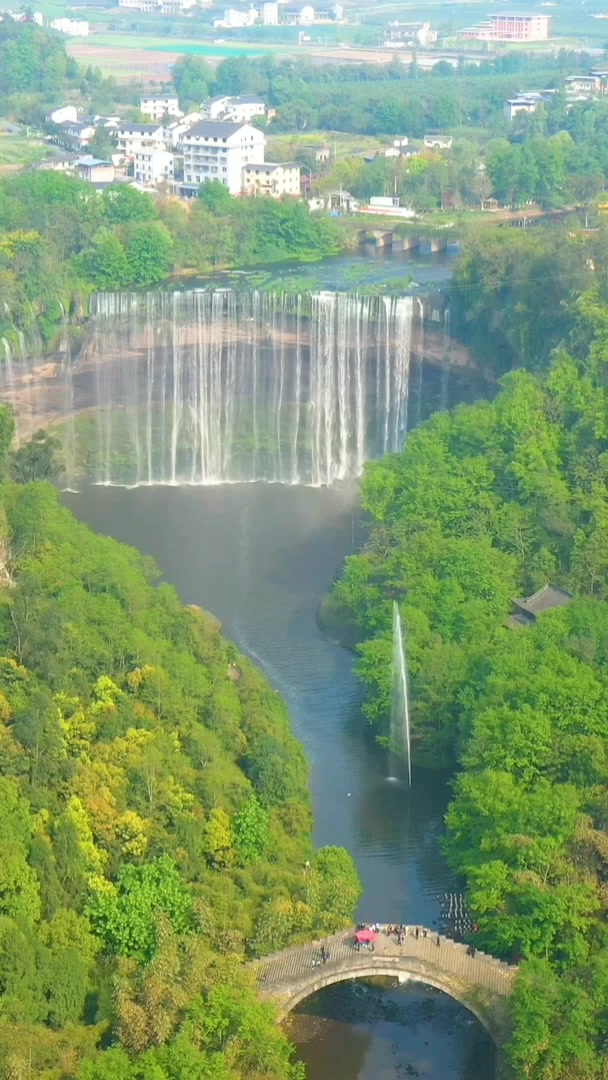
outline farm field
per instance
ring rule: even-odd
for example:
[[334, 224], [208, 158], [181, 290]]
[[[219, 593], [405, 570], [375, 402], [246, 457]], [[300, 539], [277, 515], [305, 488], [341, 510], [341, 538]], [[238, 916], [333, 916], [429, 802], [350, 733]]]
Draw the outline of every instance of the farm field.
[[134, 78], [149, 81], [167, 81], [171, 76], [171, 68], [180, 56], [185, 54], [202, 56], [214, 61], [231, 56], [257, 56], [269, 51], [287, 52], [286, 47], [271, 47], [248, 43], [238, 44], [222, 44], [206, 42], [198, 42], [124, 32], [97, 34], [91, 38], [75, 39], [66, 43], [67, 52], [81, 64], [98, 66], [104, 74], [113, 76], [123, 82]]
[[42, 160], [47, 154], [47, 149], [42, 142], [24, 137], [13, 135], [5, 135], [0, 132], [0, 177]]

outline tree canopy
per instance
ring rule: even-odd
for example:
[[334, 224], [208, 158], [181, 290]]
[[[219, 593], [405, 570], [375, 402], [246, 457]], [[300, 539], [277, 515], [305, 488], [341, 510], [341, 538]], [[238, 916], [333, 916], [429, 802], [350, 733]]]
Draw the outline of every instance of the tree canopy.
[[[367, 689], [366, 714], [381, 737], [386, 734], [390, 702], [392, 606], [396, 599], [401, 609], [410, 678], [412, 738], [415, 760], [426, 765], [449, 765], [457, 769], [444, 846], [453, 868], [466, 879], [477, 943], [490, 952], [522, 963], [512, 1002], [515, 1031], [509, 1050], [518, 1075], [543, 1080], [569, 1076], [600, 1080], [605, 1063], [608, 878], [608, 514], [607, 300], [599, 262], [593, 288], [574, 297], [564, 325], [566, 341], [541, 359], [527, 353], [534, 372], [518, 369], [502, 376], [496, 399], [439, 413], [410, 434], [404, 451], [366, 466], [361, 499], [374, 524], [364, 552], [349, 559], [335, 590], [338, 611], [346, 611], [360, 634], [358, 672]], [[526, 627], [513, 618], [513, 598], [529, 596], [550, 582], [573, 596], [563, 607], [547, 611]], [[525, 306], [510, 309], [514, 340], [532, 318]], [[540, 310], [538, 321], [551, 323], [554, 309]], [[507, 241], [512, 253], [521, 245]]]
[[300, 1080], [301, 1072], [269, 1006], [259, 1004], [243, 960], [348, 924], [359, 895], [360, 883], [349, 855], [337, 848], [312, 851], [306, 759], [290, 732], [285, 707], [259, 672], [220, 636], [216, 621], [199, 609], [185, 609], [149, 559], [78, 524], [46, 482], [26, 482], [48, 459], [41, 434], [11, 456], [12, 421], [4, 409], [0, 414], [5, 479], [0, 489], [0, 811], [3, 823], [0, 845], [0, 1078], [30, 1075], [46, 1080], [173, 1080], [184, 1075], [226, 1080], [263, 1075], [268, 1080]]

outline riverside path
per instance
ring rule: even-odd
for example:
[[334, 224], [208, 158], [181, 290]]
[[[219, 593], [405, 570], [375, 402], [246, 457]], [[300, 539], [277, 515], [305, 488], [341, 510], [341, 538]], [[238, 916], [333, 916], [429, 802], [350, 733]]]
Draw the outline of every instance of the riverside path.
[[[471, 955], [467, 946], [424, 928], [409, 927], [400, 945], [397, 935], [382, 927], [374, 943], [374, 950], [355, 947], [354, 930], [289, 949], [253, 963], [260, 996], [276, 1002], [281, 1020], [307, 997], [326, 987], [339, 982], [379, 976], [392, 976], [402, 983], [410, 980], [425, 983], [442, 991], [460, 1002], [480, 1020], [500, 1048], [506, 1040], [509, 1032], [507, 1001], [517, 969], [479, 951]], [[326, 950], [326, 962], [321, 961], [321, 946]]]

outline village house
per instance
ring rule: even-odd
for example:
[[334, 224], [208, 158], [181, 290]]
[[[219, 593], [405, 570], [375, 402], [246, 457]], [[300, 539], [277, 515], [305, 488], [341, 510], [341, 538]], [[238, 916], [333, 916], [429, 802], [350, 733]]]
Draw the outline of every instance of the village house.
[[196, 194], [201, 184], [215, 179], [228, 188], [231, 194], [236, 195], [243, 193], [244, 169], [246, 165], [263, 163], [266, 140], [263, 133], [251, 125], [231, 122], [203, 120], [182, 135], [181, 142], [184, 161], [184, 179], [180, 189], [186, 196]]
[[82, 149], [88, 146], [95, 133], [96, 128], [92, 123], [83, 121], [71, 121], [67, 120], [57, 124], [55, 135], [56, 141], [61, 145], [67, 148]]
[[128, 158], [132, 160], [137, 152], [145, 149], [156, 150], [166, 150], [166, 140], [162, 125], [156, 124], [147, 125], [139, 124], [123, 124], [117, 128], [116, 133], [118, 150]]
[[75, 171], [79, 178], [95, 185], [100, 184], [106, 185], [114, 182], [115, 178], [115, 169], [113, 163], [89, 155], [79, 158], [75, 163]]
[[573, 594], [557, 586], [546, 584], [529, 597], [512, 600], [513, 612], [507, 624], [512, 628], [532, 626], [536, 621], [537, 617], [547, 611], [562, 607], [570, 603], [574, 598]]
[[430, 134], [424, 136], [423, 144], [426, 149], [450, 149], [453, 142], [453, 137], [451, 136], [436, 134], [437, 135]]
[[278, 198], [286, 195], [300, 197], [300, 167], [294, 163], [258, 163], [246, 165], [243, 170], [243, 190], [246, 195], [266, 195]]
[[179, 101], [177, 95], [173, 94], [147, 94], [141, 96], [139, 106], [141, 112], [155, 121], [160, 121], [167, 115], [180, 118], [183, 114], [179, 107]]
[[141, 149], [135, 153], [134, 162], [134, 175], [135, 179], [147, 185], [154, 185], [164, 182], [172, 182], [175, 174], [175, 155], [169, 151], [163, 150]]

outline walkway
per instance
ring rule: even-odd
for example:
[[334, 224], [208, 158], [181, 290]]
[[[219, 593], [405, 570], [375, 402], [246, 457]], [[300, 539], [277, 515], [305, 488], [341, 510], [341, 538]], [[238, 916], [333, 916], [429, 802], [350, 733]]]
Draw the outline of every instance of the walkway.
[[[417, 939], [414, 928], [410, 927], [403, 944], [399, 945], [396, 936], [382, 931], [376, 938], [374, 952], [367, 948], [355, 949], [354, 930], [288, 950], [254, 963], [260, 995], [276, 1001], [282, 1019], [305, 998], [325, 987], [346, 980], [376, 976], [394, 976], [401, 982], [412, 980], [425, 983], [443, 991], [459, 1001], [477, 1016], [500, 1046], [508, 1037], [508, 1020], [506, 1004], [517, 969], [479, 951], [473, 956], [469, 955], [468, 948], [434, 932], [420, 928]], [[325, 964], [319, 963], [322, 943], [328, 951], [329, 959]]]

